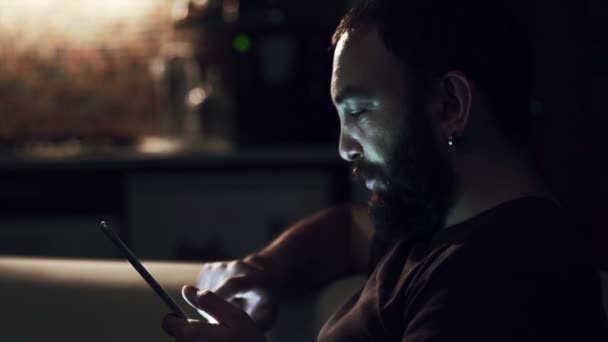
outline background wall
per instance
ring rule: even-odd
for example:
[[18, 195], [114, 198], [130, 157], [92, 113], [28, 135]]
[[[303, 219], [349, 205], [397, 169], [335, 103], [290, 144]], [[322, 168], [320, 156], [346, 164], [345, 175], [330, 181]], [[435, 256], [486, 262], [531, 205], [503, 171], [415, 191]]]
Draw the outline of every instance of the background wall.
[[536, 138], [536, 151], [541, 168], [548, 183], [581, 224], [581, 229], [588, 232], [596, 257], [598, 265], [604, 269], [608, 269], [608, 230], [605, 213], [608, 209], [608, 182], [605, 176], [608, 170], [608, 160], [606, 152], [608, 143], [604, 137], [608, 124], [606, 108], [604, 104], [608, 71], [608, 46], [605, 38], [607, 33], [605, 5], [600, 1], [566, 1], [557, 3], [543, 0], [536, 0], [533, 5], [536, 15], [536, 28], [535, 97], [538, 102], [538, 112], [534, 115]]

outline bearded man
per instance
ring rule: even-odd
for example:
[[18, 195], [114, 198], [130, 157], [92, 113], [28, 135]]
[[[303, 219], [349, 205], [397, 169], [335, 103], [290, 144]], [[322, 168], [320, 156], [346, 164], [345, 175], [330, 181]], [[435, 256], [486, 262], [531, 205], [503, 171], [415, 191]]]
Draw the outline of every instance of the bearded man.
[[342, 206], [326, 210], [295, 223], [267, 247], [240, 260], [205, 264], [198, 288], [185, 286], [184, 297], [197, 308], [216, 319], [219, 325], [167, 316], [163, 327], [178, 341], [264, 341], [263, 330], [272, 326], [279, 300], [291, 294], [312, 291], [337, 278], [353, 274], [368, 274], [367, 283], [331, 317], [319, 334], [318, 342], [375, 341], [427, 342], [444, 341], [606, 341], [607, 333], [598, 275], [592, 266], [589, 249], [578, 228], [543, 183], [531, 159], [528, 110], [530, 89], [530, 49], [525, 21], [494, 2], [435, 0], [374, 0], [361, 2], [343, 18], [335, 34], [331, 92], [340, 120], [339, 154], [353, 165], [354, 173], [373, 192], [368, 207]]

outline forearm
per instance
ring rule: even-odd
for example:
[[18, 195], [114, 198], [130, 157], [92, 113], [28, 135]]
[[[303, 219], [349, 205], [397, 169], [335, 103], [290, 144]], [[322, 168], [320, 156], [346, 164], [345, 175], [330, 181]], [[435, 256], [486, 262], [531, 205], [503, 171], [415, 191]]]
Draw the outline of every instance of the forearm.
[[351, 245], [353, 218], [353, 210], [351, 206], [345, 205], [324, 210], [299, 221], [291, 226], [269, 245], [260, 251], [248, 256], [245, 261], [260, 266], [269, 271], [277, 285], [278, 289], [283, 295], [287, 295], [312, 291], [337, 278], [355, 273], [356, 269], [353, 264]]

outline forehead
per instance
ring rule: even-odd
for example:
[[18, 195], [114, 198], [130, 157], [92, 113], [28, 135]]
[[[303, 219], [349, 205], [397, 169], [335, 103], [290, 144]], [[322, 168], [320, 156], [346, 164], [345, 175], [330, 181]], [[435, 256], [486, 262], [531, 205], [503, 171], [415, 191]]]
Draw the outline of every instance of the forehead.
[[335, 48], [332, 72], [331, 92], [334, 99], [345, 89], [349, 88], [360, 89], [373, 93], [391, 93], [402, 90], [403, 86], [404, 68], [403, 63], [386, 49], [376, 29], [372, 27], [366, 27], [353, 32], [348, 32], [342, 35]]

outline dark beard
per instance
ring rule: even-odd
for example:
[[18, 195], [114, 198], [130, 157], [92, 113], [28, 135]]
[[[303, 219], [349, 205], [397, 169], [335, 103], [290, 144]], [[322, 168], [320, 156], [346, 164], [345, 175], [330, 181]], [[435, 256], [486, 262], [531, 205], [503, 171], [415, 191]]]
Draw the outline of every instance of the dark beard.
[[374, 192], [369, 201], [369, 211], [377, 233], [385, 239], [395, 240], [428, 239], [436, 232], [442, 229], [449, 209], [453, 201], [454, 189], [454, 176], [449, 163], [440, 153], [433, 140], [429, 119], [425, 116], [423, 100], [418, 97], [407, 114], [404, 126], [388, 160], [386, 172], [382, 172], [363, 162], [356, 166], [361, 176], [369, 176], [376, 177], [386, 184], [387, 191]]

